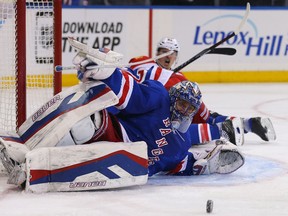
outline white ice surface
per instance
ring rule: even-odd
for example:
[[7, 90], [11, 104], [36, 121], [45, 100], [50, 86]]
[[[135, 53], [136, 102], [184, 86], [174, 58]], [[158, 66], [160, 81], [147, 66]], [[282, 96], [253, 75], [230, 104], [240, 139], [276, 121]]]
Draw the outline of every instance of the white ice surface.
[[187, 177], [170, 177], [156, 176], [148, 180], [146, 185], [123, 189], [102, 191], [36, 194], [26, 193], [11, 185], [7, 185], [5, 176], [0, 177], [0, 216], [34, 216], [38, 215], [57, 216], [114, 216], [119, 215], [128, 216], [133, 215], [137, 216], [152, 215], [162, 216], [206, 215], [206, 201], [211, 198], [214, 202], [214, 208], [211, 215], [232, 216], [240, 215], [247, 216], [273, 216], [288, 215], [288, 91], [288, 83], [283, 84], [200, 84], [204, 101], [208, 108], [223, 114], [247, 117], [252, 116], [271, 117], [277, 134], [277, 140], [273, 142], [265, 142], [253, 134], [246, 134], [245, 139], [245, 144], [240, 148], [246, 156], [246, 162], [244, 166], [234, 173], [227, 175], [195, 176]]

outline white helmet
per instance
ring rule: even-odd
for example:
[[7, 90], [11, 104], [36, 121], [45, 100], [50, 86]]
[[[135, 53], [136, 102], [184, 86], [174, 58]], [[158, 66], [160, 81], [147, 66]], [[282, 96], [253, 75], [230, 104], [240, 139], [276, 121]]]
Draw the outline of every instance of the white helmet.
[[171, 51], [175, 51], [179, 52], [180, 50], [179, 45], [176, 39], [167, 37], [162, 38], [158, 43], [157, 46], [157, 52], [159, 48], [163, 48], [167, 49]]

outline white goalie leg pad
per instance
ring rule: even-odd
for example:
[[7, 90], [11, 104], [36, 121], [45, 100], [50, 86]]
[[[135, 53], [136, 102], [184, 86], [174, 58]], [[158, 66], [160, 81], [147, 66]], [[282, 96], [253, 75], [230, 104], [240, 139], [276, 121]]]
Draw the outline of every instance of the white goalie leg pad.
[[70, 133], [67, 133], [56, 145], [56, 147], [60, 147], [67, 146], [75, 145], [76, 144], [72, 137]]
[[211, 151], [210, 151], [206, 157], [198, 160], [194, 163], [193, 168], [193, 175], [211, 174], [215, 173], [222, 174], [226, 174], [231, 173], [235, 171], [241, 167], [244, 164], [245, 160], [243, 155], [242, 154], [235, 145], [226, 140], [217, 140], [216, 143], [216, 147]]
[[102, 123], [102, 118], [100, 112], [96, 112], [91, 116], [85, 118], [76, 123], [71, 129], [69, 133], [68, 133], [57, 143], [57, 147], [61, 146], [65, 146], [83, 144], [91, 139], [95, 133], [96, 130], [99, 129]]
[[96, 127], [90, 116], [88, 117], [83, 119], [78, 122], [71, 128], [70, 132], [75, 144], [82, 144], [90, 140], [93, 136], [95, 132], [96, 128]]
[[18, 133], [29, 149], [32, 149], [42, 147], [49, 147], [56, 146], [59, 141], [67, 134], [76, 123], [90, 115], [107, 107], [109, 107], [118, 103], [118, 98], [112, 91], [112, 90], [103, 83], [99, 81], [94, 81], [80, 84], [76, 86], [69, 88], [62, 92], [56, 95], [39, 109], [22, 124]]
[[33, 150], [26, 154], [26, 171], [27, 169], [26, 191], [38, 193], [60, 191], [74, 191], [95, 190], [126, 187], [137, 185], [142, 185], [146, 183], [148, 178], [148, 165], [147, 146], [145, 142], [124, 143], [122, 142], [106, 142], [96, 142], [92, 144], [61, 147], [54, 147], [38, 148]]

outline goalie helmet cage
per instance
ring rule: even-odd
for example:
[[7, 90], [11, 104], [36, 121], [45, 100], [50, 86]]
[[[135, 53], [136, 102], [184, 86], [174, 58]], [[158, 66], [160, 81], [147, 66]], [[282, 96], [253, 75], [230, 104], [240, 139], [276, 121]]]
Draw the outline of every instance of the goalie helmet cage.
[[1, 61], [0, 68], [0, 130], [16, 132], [26, 118], [38, 109], [54, 95], [61, 91], [62, 82], [61, 78], [62, 74], [58, 72], [54, 71], [55, 65], [61, 65], [62, 57], [62, 0], [0, 0], [0, 57]]

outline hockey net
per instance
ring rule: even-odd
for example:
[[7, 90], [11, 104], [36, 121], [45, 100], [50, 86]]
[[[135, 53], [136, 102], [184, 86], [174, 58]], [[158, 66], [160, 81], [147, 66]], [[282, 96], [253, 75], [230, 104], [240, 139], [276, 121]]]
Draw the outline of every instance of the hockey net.
[[54, 65], [61, 65], [61, 57], [62, 53], [61, 42], [61, 22], [61, 7], [62, 1], [54, 0], [0, 0], [0, 130], [9, 131], [17, 131], [17, 129], [25, 120], [30, 115], [50, 98], [61, 90], [61, 73], [54, 72]]

